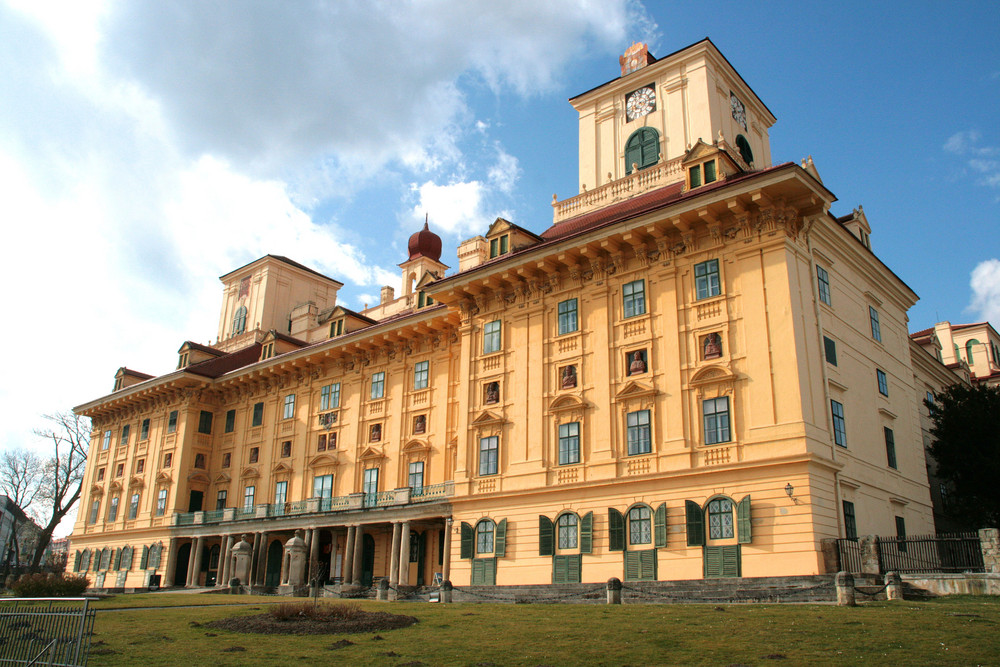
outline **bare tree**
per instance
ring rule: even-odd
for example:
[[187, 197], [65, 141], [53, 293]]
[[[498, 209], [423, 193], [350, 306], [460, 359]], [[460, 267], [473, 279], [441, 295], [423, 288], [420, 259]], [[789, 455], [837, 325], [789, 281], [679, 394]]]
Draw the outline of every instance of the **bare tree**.
[[[41, 490], [44, 461], [42, 457], [30, 449], [20, 448], [4, 451], [0, 457], [0, 494], [4, 495], [22, 510], [29, 519], [33, 519], [33, 506]], [[8, 567], [19, 564], [22, 551], [30, 547], [26, 541], [30, 521], [24, 521], [15, 526], [8, 544], [2, 546], [5, 550], [0, 557]]]
[[90, 419], [71, 413], [59, 413], [44, 416], [53, 425], [49, 428], [36, 430], [35, 434], [50, 441], [54, 449], [42, 467], [42, 478], [36, 500], [40, 510], [36, 515], [41, 515], [46, 522], [40, 533], [31, 562], [31, 571], [37, 571], [56, 527], [79, 500], [89, 445], [91, 429]]

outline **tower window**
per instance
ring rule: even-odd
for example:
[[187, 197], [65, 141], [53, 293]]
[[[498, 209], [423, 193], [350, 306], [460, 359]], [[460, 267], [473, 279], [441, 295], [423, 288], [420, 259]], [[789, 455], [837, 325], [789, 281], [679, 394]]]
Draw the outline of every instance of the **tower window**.
[[247, 308], [242, 305], [236, 310], [233, 321], [233, 334], [241, 334], [245, 331], [247, 314]]
[[751, 147], [746, 137], [741, 134], [736, 136], [736, 145], [743, 160], [748, 166], [752, 166], [754, 161]]
[[625, 150], [625, 174], [631, 174], [633, 170], [633, 163], [640, 170], [656, 164], [659, 159], [659, 138], [658, 133], [655, 129], [646, 127], [639, 129], [630, 136], [626, 143]]

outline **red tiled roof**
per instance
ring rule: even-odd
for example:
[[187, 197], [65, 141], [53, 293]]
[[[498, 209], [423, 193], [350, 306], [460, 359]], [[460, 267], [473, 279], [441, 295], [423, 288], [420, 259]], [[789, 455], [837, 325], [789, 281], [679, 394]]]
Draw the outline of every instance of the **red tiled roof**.
[[915, 339], [927, 336], [934, 332], [934, 327], [925, 329], [910, 334], [910, 338], [915, 340]]
[[126, 367], [123, 367], [120, 369], [122, 374], [127, 376], [140, 378], [144, 380], [151, 379], [156, 376], [130, 369]]
[[211, 378], [217, 378], [224, 374], [259, 361], [262, 347], [262, 343], [254, 343], [253, 345], [238, 351], [219, 357], [190, 365], [183, 370], [187, 372]]
[[187, 345], [189, 348], [201, 351], [217, 356], [221, 356], [226, 353], [214, 347], [204, 345], [191, 341], [187, 341], [181, 346]]

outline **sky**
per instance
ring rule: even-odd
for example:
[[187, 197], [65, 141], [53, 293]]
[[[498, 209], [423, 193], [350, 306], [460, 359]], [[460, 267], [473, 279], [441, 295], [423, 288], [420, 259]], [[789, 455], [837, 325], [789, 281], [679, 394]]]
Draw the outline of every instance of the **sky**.
[[640, 2], [633, 0], [511, 0], [478, 4], [466, 0], [298, 1], [173, 0], [169, 2], [0, 0], [0, 216], [6, 253], [0, 264], [6, 325], [0, 329], [5, 381], [0, 384], [0, 449], [40, 444], [32, 434], [43, 416], [108, 394], [119, 366], [158, 375], [173, 370], [183, 341], [211, 342], [217, 333], [221, 288], [218, 277], [267, 253], [287, 256], [345, 283], [338, 300], [351, 309], [375, 303], [384, 284], [397, 287], [407, 239], [426, 218], [445, 243], [443, 261], [456, 268], [455, 247], [501, 216], [540, 234], [552, 223], [551, 200], [577, 194], [577, 119], [566, 99], [619, 76], [618, 56], [634, 41], [647, 42], [653, 55], [665, 55], [709, 36], [778, 119], [770, 134], [774, 164], [812, 156], [826, 185], [839, 197], [831, 212], [841, 216], [862, 204], [871, 224], [873, 251], [922, 298], [910, 312], [911, 332], [945, 321], [1000, 321], [1000, 39], [1000, 16], [993, 2]]

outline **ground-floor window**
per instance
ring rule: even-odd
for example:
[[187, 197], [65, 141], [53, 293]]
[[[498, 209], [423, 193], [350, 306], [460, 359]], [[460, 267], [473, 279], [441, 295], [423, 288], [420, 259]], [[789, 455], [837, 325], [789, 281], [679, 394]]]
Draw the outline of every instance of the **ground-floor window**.
[[473, 558], [471, 562], [472, 568], [471, 585], [496, 585], [496, 558]]
[[704, 578], [731, 577], [741, 577], [741, 544], [731, 545], [709, 546], [704, 547]]
[[552, 583], [581, 583], [581, 574], [582, 558], [580, 554], [553, 555], [553, 568]]
[[645, 549], [647, 550], [626, 551], [624, 555], [625, 557], [625, 580], [629, 581], [644, 580], [657, 580], [657, 553], [656, 549]]

